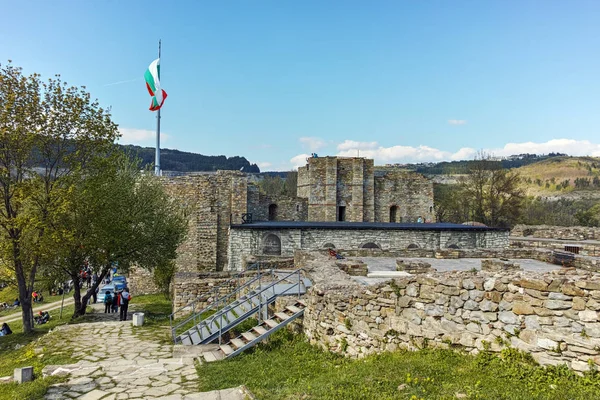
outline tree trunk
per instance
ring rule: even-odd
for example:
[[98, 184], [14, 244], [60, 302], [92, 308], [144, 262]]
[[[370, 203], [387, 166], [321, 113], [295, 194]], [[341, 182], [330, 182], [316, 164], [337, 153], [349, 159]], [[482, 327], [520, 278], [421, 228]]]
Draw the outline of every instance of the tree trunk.
[[97, 289], [104, 279], [106, 275], [109, 270], [109, 267], [105, 267], [102, 271], [96, 282], [92, 287], [88, 289], [85, 295], [81, 298], [81, 292], [77, 286], [76, 290], [74, 294], [75, 302], [75, 309], [73, 317], [82, 316], [86, 314], [86, 310], [87, 304], [90, 298]]
[[[71, 274], [71, 278], [73, 282], [74, 294], [73, 293], [74, 305], [74, 312], [72, 317], [74, 318], [80, 315], [78, 312], [81, 308], [81, 304], [80, 285], [80, 278], [78, 274]], [[85, 307], [82, 308], [85, 310]]]
[[22, 310], [22, 315], [23, 333], [29, 333], [33, 332], [33, 326], [34, 328], [33, 320], [31, 292], [28, 289], [22, 262], [21, 257], [20, 248], [17, 240], [13, 240], [12, 246], [13, 254], [13, 259], [19, 294], [19, 299]]

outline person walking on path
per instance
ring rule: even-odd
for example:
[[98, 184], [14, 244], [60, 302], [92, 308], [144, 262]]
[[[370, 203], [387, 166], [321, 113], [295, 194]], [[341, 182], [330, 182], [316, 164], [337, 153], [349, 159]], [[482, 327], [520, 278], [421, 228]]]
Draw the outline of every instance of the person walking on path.
[[127, 286], [121, 293], [119, 297], [120, 307], [120, 321], [126, 321], [127, 319], [127, 314], [128, 304], [131, 298], [131, 296], [129, 292]]
[[120, 294], [115, 292], [115, 293], [112, 300], [112, 311], [113, 313], [117, 313], [118, 312], [119, 304], [119, 300]]
[[104, 313], [111, 313], [112, 303], [113, 305], [113, 299], [110, 293], [110, 291], [106, 291], [105, 293], [104, 302], [105, 308]]

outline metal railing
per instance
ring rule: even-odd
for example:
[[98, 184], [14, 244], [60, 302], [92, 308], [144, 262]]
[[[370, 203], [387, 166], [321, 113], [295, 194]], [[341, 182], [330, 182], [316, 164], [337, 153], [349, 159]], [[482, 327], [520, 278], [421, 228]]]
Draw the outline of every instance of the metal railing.
[[[258, 283], [260, 285], [262, 276], [269, 274], [273, 274], [272, 270], [261, 271], [258, 265], [258, 269], [255, 276], [241, 285], [239, 281], [246, 273], [251, 271], [248, 269], [238, 274], [223, 284], [213, 290], [215, 293], [215, 299], [209, 305], [197, 312], [196, 311], [196, 304], [200, 302], [199, 299], [183, 307], [181, 307], [170, 315], [170, 323], [174, 343], [177, 336], [177, 330], [184, 326], [188, 325], [195, 326], [202, 320], [202, 316], [210, 312], [216, 312], [231, 302], [246, 288], [251, 289], [253, 284]], [[191, 306], [192, 310], [191, 316], [173, 326], [177, 314]], [[218, 298], [219, 289], [223, 287], [230, 287], [231, 281], [236, 281], [235, 289], [224, 295]]]
[[[231, 329], [258, 311], [260, 322], [261, 318], [261, 312], [265, 306], [273, 302], [275, 298], [286, 293], [296, 286], [298, 291], [296, 295], [301, 296], [304, 283], [302, 280], [301, 269], [293, 271], [285, 271], [282, 275], [281, 271], [269, 270], [260, 272], [250, 281], [246, 284], [239, 287], [231, 293], [219, 299], [219, 302], [214, 302], [202, 311], [194, 314], [173, 327], [171, 320], [171, 330], [173, 341], [177, 344], [178, 331], [186, 332], [193, 328], [194, 330], [202, 321], [206, 327], [216, 324], [219, 328], [219, 343], [221, 343], [221, 337], [223, 333]], [[238, 294], [252, 283], [257, 283], [260, 289], [247, 296], [244, 300], [254, 305], [253, 299], [258, 298], [258, 306], [252, 307], [250, 311], [245, 314], [245, 317], [240, 316], [234, 321], [226, 321], [226, 329], [224, 332], [223, 317], [229, 310], [223, 312], [227, 305], [239, 298]], [[298, 275], [298, 283], [291, 286], [280, 293], [275, 293], [275, 285], [287, 280], [294, 275]], [[262, 281], [266, 276], [270, 276], [269, 282], [266, 286], [262, 286]], [[264, 293], [272, 289], [273, 291], [273, 296], [264, 298]], [[203, 320], [202, 316], [211, 311], [215, 312]], [[222, 307], [218, 308], [218, 304], [222, 304]], [[202, 337], [201, 340], [207, 339]], [[215, 335], [213, 333], [208, 336]]]
[[[297, 293], [298, 299], [301, 295], [301, 288], [303, 284], [301, 273], [303, 269], [298, 269], [283, 275], [286, 275], [282, 277], [278, 276], [278, 280], [273, 281], [265, 287], [247, 297], [247, 299], [251, 302], [253, 297], [258, 297], [259, 301], [258, 310], [259, 319], [259, 325], [261, 321], [260, 316], [263, 308], [271, 303], [279, 296], [283, 295], [296, 285], [299, 288]], [[289, 287], [280, 293], [275, 293], [275, 285], [289, 279], [293, 275], [298, 275], [298, 283]], [[221, 312], [219, 315], [219, 345], [222, 345], [222, 335], [242, 322], [247, 318], [241, 320], [234, 324], [226, 324], [227, 329], [223, 331], [223, 316], [225, 313]], [[268, 291], [269, 289], [273, 289], [273, 296], [270, 298], [263, 299], [263, 293]], [[274, 273], [279, 271], [270, 270], [272, 277]], [[211, 316], [213, 322], [216, 318], [216, 316]]]

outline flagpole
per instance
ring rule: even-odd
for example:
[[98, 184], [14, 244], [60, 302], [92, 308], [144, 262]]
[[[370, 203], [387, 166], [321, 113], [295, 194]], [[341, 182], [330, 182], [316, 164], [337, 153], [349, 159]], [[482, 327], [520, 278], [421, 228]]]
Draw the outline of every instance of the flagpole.
[[[160, 107], [157, 112], [157, 126], [156, 139], [155, 162], [155, 176], [161, 176], [160, 157], [160, 128], [161, 112]], [[161, 40], [159, 40], [158, 55], [159, 61], [161, 56]]]

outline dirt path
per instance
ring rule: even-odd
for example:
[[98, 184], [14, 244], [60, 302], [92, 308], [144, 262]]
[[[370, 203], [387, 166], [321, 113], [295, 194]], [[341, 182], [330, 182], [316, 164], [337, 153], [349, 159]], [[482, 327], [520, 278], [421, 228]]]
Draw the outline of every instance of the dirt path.
[[[33, 309], [34, 314], [40, 311], [48, 311], [60, 308], [62, 300], [57, 302], [47, 303], [36, 303], [37, 305]], [[0, 325], [5, 322], [7, 323], [17, 321], [22, 319], [22, 313], [19, 307], [19, 311], [15, 313], [0, 317]], [[73, 303], [73, 297], [68, 297], [70, 298], [65, 297], [64, 304], [65, 306], [69, 305]]]

